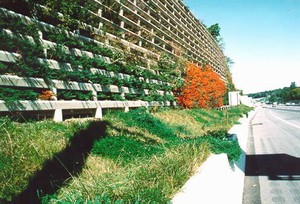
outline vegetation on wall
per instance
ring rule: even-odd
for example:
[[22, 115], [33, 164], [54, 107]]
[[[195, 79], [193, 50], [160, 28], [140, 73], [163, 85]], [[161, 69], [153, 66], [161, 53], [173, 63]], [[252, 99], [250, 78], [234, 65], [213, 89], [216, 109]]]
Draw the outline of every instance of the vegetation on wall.
[[[162, 52], [156, 66], [151, 66], [152, 70], [141, 68], [142, 58], [141, 54], [126, 53], [126, 50], [120, 51], [101, 45], [96, 41], [102, 38], [95, 30], [99, 25], [94, 24], [95, 17], [91, 12], [97, 12], [90, 1], [86, 2], [79, 0], [52, 0], [48, 1], [42, 0], [37, 0], [34, 3], [24, 0], [10, 2], [6, 0], [3, 4], [4, 8], [12, 9], [14, 4], [21, 2], [25, 5], [28, 12], [23, 14], [40, 21], [45, 22], [61, 29], [46, 29], [36, 21], [32, 25], [28, 26], [28, 22], [16, 18], [12, 21], [9, 16], [2, 16], [1, 21], [6, 29], [19, 33], [21, 37], [8, 36], [4, 33], [1, 33], [2, 42], [1, 47], [7, 47], [3, 50], [20, 53], [20, 57], [16, 66], [12, 65], [4, 66], [5, 70], [1, 70], [3, 74], [14, 74], [20, 76], [43, 78], [47, 82], [56, 79], [66, 82], [74, 81], [84, 83], [92, 83], [104, 85], [115, 85], [119, 87], [125, 86], [125, 87], [137, 89], [140, 92], [134, 96], [130, 95], [120, 98], [120, 94], [114, 95], [110, 93], [99, 93], [98, 100], [105, 99], [130, 99], [152, 101], [152, 100], [165, 101], [175, 101], [174, 95], [169, 93], [173, 91], [176, 96], [179, 96], [179, 103], [186, 107], [196, 107], [194, 101], [192, 106], [185, 98], [188, 93], [179, 93], [183, 90], [187, 92], [187, 88], [182, 88], [183, 85], [184, 69], [186, 61], [181, 59], [175, 59], [174, 56]], [[213, 107], [220, 106], [222, 103], [216, 93], [221, 91], [203, 91], [207, 88], [201, 88], [198, 93], [198, 106], [203, 107]], [[87, 92], [66, 90], [58, 90], [58, 99], [70, 100], [68, 99], [87, 100], [91, 100], [91, 92]], [[46, 63], [42, 64], [37, 62], [37, 58], [57, 60], [62, 67], [64, 63], [70, 64], [73, 70], [64, 69], [54, 70]], [[119, 3], [106, 1], [108, 6], [103, 9], [104, 15], [119, 11]], [[214, 24], [208, 29], [217, 40], [220, 39], [220, 28], [218, 24]], [[55, 44], [45, 46], [41, 40], [42, 38], [55, 43]], [[114, 73], [114, 78], [105, 74], [100, 74], [103, 70]], [[99, 58], [97, 55], [105, 56], [110, 58], [110, 64], [103, 58]], [[118, 73], [127, 74], [130, 77], [118, 77]], [[93, 53], [93, 57], [90, 57], [84, 53], [85, 51]], [[83, 54], [79, 55], [73, 50], [80, 49]], [[233, 83], [229, 81], [227, 89], [230, 90]], [[33, 37], [33, 41], [25, 37], [22, 35], [27, 35]], [[157, 90], [166, 91], [163, 95], [159, 94]], [[148, 90], [149, 96], [143, 93], [144, 89]], [[84, 23], [94, 26], [94, 28], [85, 25]], [[98, 72], [91, 69], [97, 69], [102, 70]], [[203, 94], [207, 94], [206, 99], [202, 96]]]
[[[17, 34], [11, 35], [6, 31], [0, 33], [0, 45], [1, 49], [11, 52], [18, 53], [20, 57], [16, 59], [17, 63], [0, 63], [1, 69], [0, 74], [6, 74], [17, 75], [23, 77], [33, 77], [42, 78], [47, 82], [53, 79], [61, 80], [66, 82], [73, 81], [85, 83], [94, 83], [104, 85], [126, 86], [129, 88], [133, 88], [141, 92], [145, 89], [149, 90], [149, 95], [138, 94], [137, 97], [124, 97], [127, 98], [132, 98], [149, 101], [154, 100], [164, 101], [169, 100], [174, 101], [174, 96], [167, 94], [160, 96], [156, 90], [160, 90], [170, 92], [173, 88], [167, 82], [172, 82], [175, 77], [169, 77], [170, 68], [160, 73], [143, 68], [139, 66], [138, 58], [130, 54], [117, 52], [107, 47], [101, 46], [94, 41], [85, 41], [60, 30], [42, 30], [44, 38], [56, 43], [55, 45], [46, 47], [40, 39], [39, 28], [39, 24], [32, 23], [28, 24], [20, 19], [16, 18], [12, 21], [8, 16], [1, 16], [0, 21], [3, 22], [4, 28]], [[79, 91], [59, 91], [58, 95], [58, 99], [66, 99], [89, 100], [91, 93], [84, 93], [84, 97]], [[52, 69], [48, 63], [39, 63], [37, 58], [57, 60], [63, 68], [64, 63], [69, 63], [72, 67], [73, 71], [66, 69]], [[29, 99], [19, 94], [15, 94], [21, 98], [12, 97], [9, 95], [2, 94], [0, 99], [8, 101]], [[116, 99], [121, 97], [111, 97], [109, 93], [101, 93], [102, 96], [97, 99]], [[98, 69], [108, 71], [104, 75], [102, 71], [96, 72], [91, 69]], [[92, 52], [94, 57], [91, 57], [84, 53], [85, 51]], [[118, 77], [119, 73], [128, 74], [128, 77]], [[83, 54], [79, 55], [73, 49], [80, 49]], [[111, 62], [109, 62], [100, 56], [109, 57]], [[114, 72], [114, 78], [108, 75], [109, 72]], [[108, 94], [108, 97], [103, 97], [103, 94]], [[158, 69], [163, 70], [165, 67]], [[15, 90], [11, 88], [9, 91]]]

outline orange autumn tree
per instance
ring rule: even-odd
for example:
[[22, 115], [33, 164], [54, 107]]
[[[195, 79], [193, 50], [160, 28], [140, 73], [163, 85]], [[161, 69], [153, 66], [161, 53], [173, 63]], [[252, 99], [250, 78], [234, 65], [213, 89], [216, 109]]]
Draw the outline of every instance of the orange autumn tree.
[[223, 98], [226, 92], [226, 87], [225, 83], [221, 79], [219, 75], [215, 72], [212, 69], [209, 65], [203, 66], [198, 66], [192, 63], [189, 63], [186, 68], [186, 74], [184, 84], [178, 97], [178, 104], [186, 108], [208, 108], [219, 107], [223, 105]]

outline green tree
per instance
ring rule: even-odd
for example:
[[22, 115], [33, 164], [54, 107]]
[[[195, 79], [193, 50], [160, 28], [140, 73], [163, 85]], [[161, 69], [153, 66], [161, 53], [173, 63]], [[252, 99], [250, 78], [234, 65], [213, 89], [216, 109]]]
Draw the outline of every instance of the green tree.
[[295, 82], [291, 82], [290, 88], [293, 89], [297, 87]]
[[291, 99], [294, 100], [300, 100], [300, 88], [298, 87], [299, 88], [295, 88], [291, 90]]
[[226, 64], [229, 69], [234, 63], [234, 62], [230, 57], [226, 56], [225, 55]]
[[218, 23], [214, 24], [207, 28], [207, 29], [217, 42], [221, 41], [220, 40], [220, 31], [221, 29]]

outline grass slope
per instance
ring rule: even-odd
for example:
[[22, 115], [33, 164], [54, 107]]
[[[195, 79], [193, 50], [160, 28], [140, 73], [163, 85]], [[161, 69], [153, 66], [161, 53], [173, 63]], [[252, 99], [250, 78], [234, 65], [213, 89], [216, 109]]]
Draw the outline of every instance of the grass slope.
[[238, 143], [224, 139], [228, 130], [243, 114], [247, 113], [250, 109], [244, 106], [238, 106], [225, 111], [215, 110], [204, 110], [200, 109], [186, 110], [163, 109], [153, 113], [149, 113], [144, 109], [137, 109], [126, 113], [117, 111], [108, 112], [101, 121], [86, 120], [82, 121], [68, 121], [61, 123], [49, 121], [18, 123], [5, 118], [0, 118], [0, 203], [10, 201], [32, 201], [44, 203], [142, 203], [154, 202], [167, 203], [211, 153], [227, 153], [230, 159], [237, 159], [240, 153]]

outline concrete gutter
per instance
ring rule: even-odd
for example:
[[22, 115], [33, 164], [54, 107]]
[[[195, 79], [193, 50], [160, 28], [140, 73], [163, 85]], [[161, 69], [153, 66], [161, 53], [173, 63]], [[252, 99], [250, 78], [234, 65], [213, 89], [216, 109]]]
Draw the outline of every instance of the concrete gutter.
[[238, 161], [231, 163], [229, 162], [226, 154], [211, 155], [199, 168], [195, 174], [195, 175], [190, 178], [183, 187], [173, 198], [171, 202], [174, 204], [203, 204], [207, 203], [212, 204], [216, 203], [233, 204], [241, 204], [243, 200], [243, 191], [244, 185], [246, 153], [249, 127], [249, 121], [253, 118], [255, 111], [249, 113], [248, 117], [244, 116], [239, 120], [239, 124], [234, 125], [228, 132], [230, 134], [234, 134], [237, 136], [240, 146], [243, 151]]

